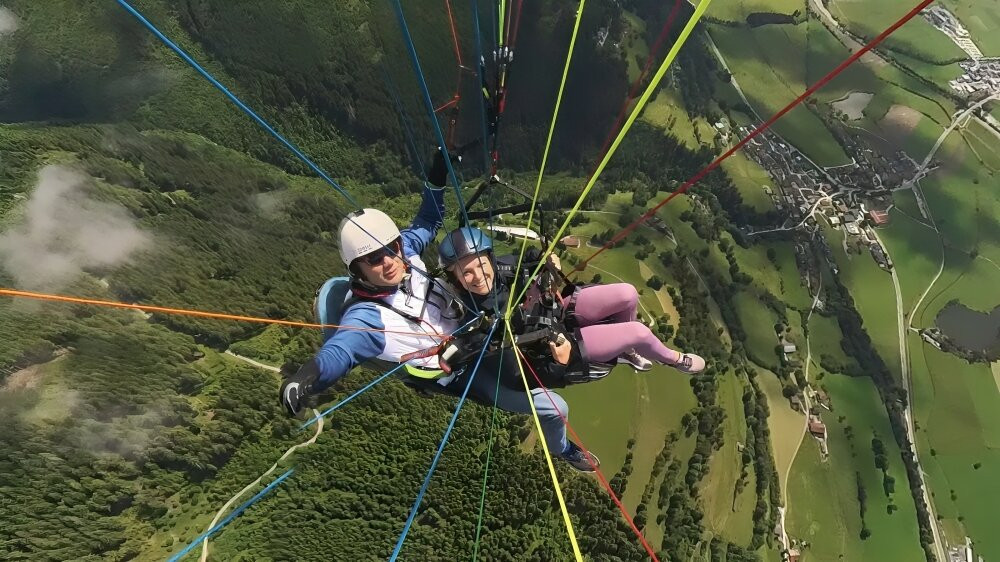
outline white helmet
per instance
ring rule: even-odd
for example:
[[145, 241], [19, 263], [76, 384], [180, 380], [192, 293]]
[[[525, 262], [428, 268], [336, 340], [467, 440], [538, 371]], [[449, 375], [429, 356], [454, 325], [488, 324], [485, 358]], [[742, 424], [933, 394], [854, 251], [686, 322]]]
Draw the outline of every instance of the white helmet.
[[370, 207], [350, 213], [340, 224], [340, 251], [343, 263], [348, 266], [356, 259], [389, 244], [401, 236], [399, 229], [392, 219], [382, 211]]

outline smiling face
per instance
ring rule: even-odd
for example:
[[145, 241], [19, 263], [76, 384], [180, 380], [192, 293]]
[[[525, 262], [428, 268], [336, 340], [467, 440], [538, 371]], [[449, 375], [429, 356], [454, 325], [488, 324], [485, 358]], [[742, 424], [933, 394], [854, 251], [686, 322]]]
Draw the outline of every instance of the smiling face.
[[450, 269], [463, 288], [474, 294], [482, 296], [489, 294], [493, 287], [495, 272], [492, 262], [487, 253], [481, 253], [460, 258]]
[[402, 248], [397, 240], [384, 247], [377, 250], [356, 260], [357, 265], [366, 281], [377, 286], [397, 286], [405, 279], [406, 269], [405, 264], [401, 256]]

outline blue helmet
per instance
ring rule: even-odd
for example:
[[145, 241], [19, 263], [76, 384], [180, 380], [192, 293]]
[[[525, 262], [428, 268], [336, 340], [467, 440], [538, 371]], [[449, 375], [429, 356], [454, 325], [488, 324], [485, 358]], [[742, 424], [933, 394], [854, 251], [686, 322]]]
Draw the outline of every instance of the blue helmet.
[[438, 247], [439, 253], [439, 263], [442, 268], [448, 269], [461, 259], [468, 256], [486, 252], [492, 252], [492, 239], [481, 230], [473, 227], [463, 227], [452, 231], [446, 235]]

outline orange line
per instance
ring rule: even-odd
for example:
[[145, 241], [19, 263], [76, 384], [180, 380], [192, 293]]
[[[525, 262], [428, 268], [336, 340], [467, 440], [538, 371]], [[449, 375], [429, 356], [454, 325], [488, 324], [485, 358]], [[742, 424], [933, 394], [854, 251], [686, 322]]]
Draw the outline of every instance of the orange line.
[[147, 312], [155, 312], [218, 319], [281, 325], [308, 328], [330, 328], [368, 332], [376, 332], [408, 335], [438, 339], [438, 335], [415, 332], [385, 330], [328, 324], [322, 324], [282, 320], [176, 308], [131, 304], [122, 302], [92, 299], [0, 288], [0, 295], [63, 302], [139, 310]]

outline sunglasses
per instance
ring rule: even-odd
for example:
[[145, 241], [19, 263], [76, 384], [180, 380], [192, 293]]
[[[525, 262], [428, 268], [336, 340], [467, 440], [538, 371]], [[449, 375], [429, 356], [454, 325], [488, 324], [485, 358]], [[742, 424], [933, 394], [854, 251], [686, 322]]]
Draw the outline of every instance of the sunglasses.
[[389, 243], [389, 244], [358, 258], [370, 266], [374, 267], [382, 263], [386, 257], [390, 257], [401, 256], [401, 240], [398, 238]]

